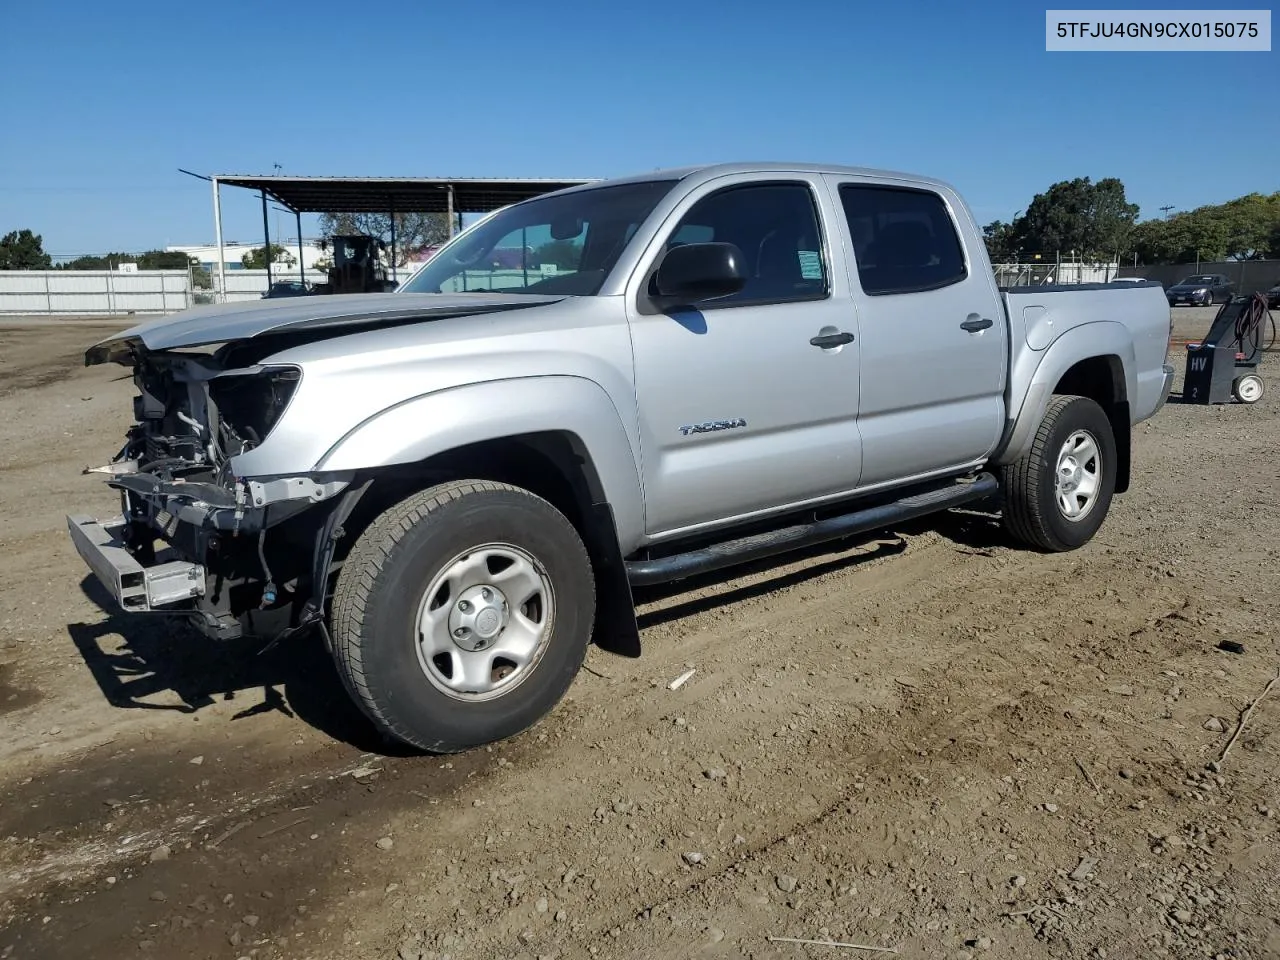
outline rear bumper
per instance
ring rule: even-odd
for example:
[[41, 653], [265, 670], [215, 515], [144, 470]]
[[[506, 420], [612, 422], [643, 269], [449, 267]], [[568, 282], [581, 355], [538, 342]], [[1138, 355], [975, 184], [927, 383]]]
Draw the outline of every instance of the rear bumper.
[[205, 591], [206, 571], [202, 565], [183, 561], [172, 561], [143, 566], [126, 548], [117, 533], [126, 525], [123, 516], [103, 524], [89, 516], [69, 515], [67, 521], [71, 539], [78, 553], [123, 611], [131, 612], [190, 612], [192, 606], [183, 603], [201, 597]]
[[1171, 393], [1175, 372], [1175, 368], [1166, 362], [1162, 367], [1163, 378], [1158, 403], [1156, 409], [1158, 410], [1164, 406], [1168, 399]]

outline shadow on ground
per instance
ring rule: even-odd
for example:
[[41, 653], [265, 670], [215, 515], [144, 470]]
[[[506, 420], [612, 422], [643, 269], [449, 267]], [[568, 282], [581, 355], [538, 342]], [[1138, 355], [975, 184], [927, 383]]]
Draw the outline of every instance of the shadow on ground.
[[[115, 612], [112, 600], [93, 576], [87, 576], [80, 585], [86, 596], [109, 615], [102, 622], [68, 624], [68, 632], [107, 701], [122, 709], [162, 710], [195, 713], [218, 702], [242, 700], [246, 706], [232, 716], [233, 722], [276, 711], [296, 718], [335, 739], [362, 750], [387, 755], [410, 754], [384, 738], [362, 714], [345, 691], [319, 635], [295, 637], [271, 648], [261, 637], [222, 641], [206, 638], [180, 619], [159, 615], [122, 615]], [[179, 702], [154, 702], [165, 691], [174, 694]], [[261, 699], [253, 698], [253, 691], [261, 691]]]
[[[346, 692], [320, 637], [314, 634], [291, 639], [273, 647], [260, 637], [218, 641], [206, 638], [180, 619], [159, 615], [120, 615], [103, 587], [90, 574], [80, 584], [86, 596], [108, 614], [102, 622], [68, 624], [68, 633], [107, 701], [120, 709], [161, 710], [196, 713], [219, 702], [242, 700], [246, 705], [232, 716], [232, 722], [274, 712], [298, 719], [328, 736], [364, 751], [387, 755], [410, 755], [414, 752], [383, 737], [354, 704]], [[640, 605], [699, 594], [637, 617], [642, 630], [769, 593], [906, 551], [909, 537], [935, 530], [954, 544], [957, 553], [986, 555], [1006, 542], [997, 516], [970, 510], [954, 510], [876, 533], [844, 539], [662, 586], [636, 589], [633, 599]], [[709, 594], [703, 591], [761, 574], [764, 578]], [[768, 572], [809, 560], [808, 566], [772, 576]]]
[[[634, 589], [634, 598], [637, 605], [660, 602], [685, 594], [720, 587], [747, 576], [765, 575], [763, 579], [709, 595], [701, 595], [661, 609], [640, 614], [638, 620], [642, 630], [708, 610], [762, 596], [833, 573], [855, 568], [871, 561], [903, 553], [909, 544], [904, 537], [917, 536], [932, 531], [951, 541], [959, 554], [991, 555], [992, 549], [1010, 545], [1001, 527], [999, 514], [969, 509], [955, 509], [868, 534], [862, 534], [663, 585]], [[812, 565], [770, 577], [768, 572], [803, 561], [811, 561]]]

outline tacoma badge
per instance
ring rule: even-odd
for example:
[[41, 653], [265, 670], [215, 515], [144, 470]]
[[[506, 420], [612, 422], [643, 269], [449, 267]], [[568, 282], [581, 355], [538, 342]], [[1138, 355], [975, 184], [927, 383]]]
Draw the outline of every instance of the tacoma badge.
[[748, 424], [744, 418], [734, 418], [732, 419], [707, 421], [699, 424], [681, 426], [679, 429], [682, 435], [687, 436], [691, 434], [696, 434], [744, 427]]

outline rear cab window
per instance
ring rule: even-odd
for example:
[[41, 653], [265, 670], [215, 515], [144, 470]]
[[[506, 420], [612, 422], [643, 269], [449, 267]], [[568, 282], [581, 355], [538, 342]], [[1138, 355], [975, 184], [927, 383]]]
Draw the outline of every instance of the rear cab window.
[[841, 184], [839, 195], [852, 240], [859, 281], [863, 292], [869, 296], [899, 295], [941, 289], [963, 281], [969, 276], [962, 244], [947, 206], [941, 196], [927, 189], [865, 184]]

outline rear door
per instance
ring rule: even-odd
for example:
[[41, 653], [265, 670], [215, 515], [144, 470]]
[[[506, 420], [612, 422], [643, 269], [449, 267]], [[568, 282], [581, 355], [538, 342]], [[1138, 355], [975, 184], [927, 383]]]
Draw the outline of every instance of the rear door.
[[[852, 491], [859, 481], [857, 320], [848, 298], [848, 275], [838, 263], [839, 242], [832, 242], [834, 211], [823, 201], [821, 176], [799, 173], [768, 176], [734, 175], [694, 187], [659, 229], [627, 291], [643, 462], [647, 532], [660, 537]], [[654, 269], [665, 251], [676, 244], [714, 241], [734, 243], [741, 251], [748, 279], [742, 292], [685, 310], [661, 312], [645, 296]]]
[[873, 182], [829, 174], [828, 182], [842, 209], [846, 248], [852, 251], [850, 287], [860, 327], [859, 428], [863, 451], [863, 487], [958, 469], [982, 461], [997, 443], [1003, 429], [1008, 333], [1002, 304], [985, 256], [977, 256], [960, 238], [980, 244], [975, 231], [959, 229], [959, 199], [931, 187], [903, 182]]

